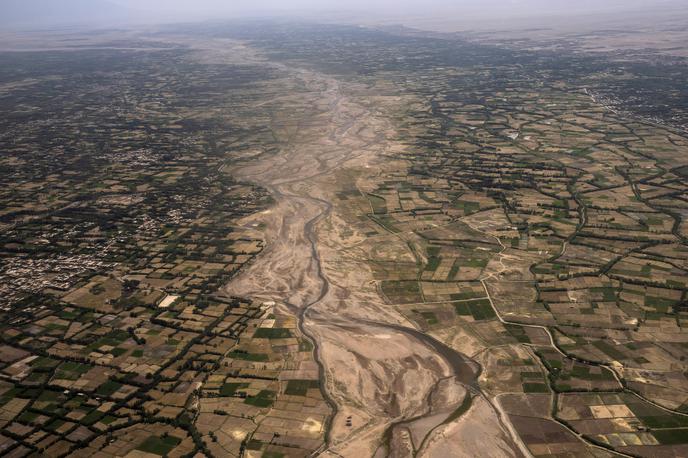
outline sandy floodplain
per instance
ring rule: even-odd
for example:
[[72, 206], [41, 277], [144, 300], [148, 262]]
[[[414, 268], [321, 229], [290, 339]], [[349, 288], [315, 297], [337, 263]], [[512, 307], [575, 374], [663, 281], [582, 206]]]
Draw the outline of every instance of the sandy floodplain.
[[[322, 456], [438, 456], [438, 450], [451, 450], [463, 456], [522, 456], [522, 452], [490, 403], [483, 399], [474, 381], [479, 367], [468, 358], [415, 329], [413, 324], [382, 300], [366, 262], [334, 263], [343, 251], [366, 239], [352, 226], [349, 215], [337, 206], [335, 197], [341, 190], [342, 176], [354, 176], [361, 187], [385, 170], [405, 167], [405, 163], [382, 158], [383, 153], [403, 149], [397, 141], [394, 123], [386, 116], [408, 101], [400, 97], [387, 97], [373, 105], [364, 87], [310, 70], [267, 61], [242, 44], [224, 42], [197, 44], [199, 59], [240, 60], [265, 65], [306, 89], [297, 95], [285, 94], [271, 102], [275, 113], [270, 126], [282, 146], [277, 154], [249, 158], [228, 171], [235, 177], [262, 185], [271, 192], [276, 202], [269, 210], [246, 218], [240, 224], [261, 231], [267, 247], [260, 257], [227, 285], [225, 293], [263, 301], [272, 301], [298, 315], [303, 333], [314, 341], [317, 359], [322, 369], [323, 387], [334, 410], [327, 441], [317, 453]], [[463, 402], [469, 390], [477, 400], [465, 415], [452, 420], [450, 416]], [[477, 450], [466, 438], [472, 434], [494, 436]]]

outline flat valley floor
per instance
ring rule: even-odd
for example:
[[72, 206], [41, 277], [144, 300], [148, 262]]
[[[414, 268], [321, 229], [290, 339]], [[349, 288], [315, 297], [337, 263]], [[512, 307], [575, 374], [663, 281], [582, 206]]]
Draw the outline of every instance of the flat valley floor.
[[688, 335], [682, 326], [688, 323], [688, 142], [675, 74], [688, 75], [684, 61], [646, 63], [643, 55], [584, 55], [513, 49], [406, 31], [278, 23], [162, 29], [154, 34], [102, 32], [21, 43], [0, 55], [1, 144], [5, 187], [0, 223], [3, 290], [0, 360], [0, 448], [10, 456], [132, 456], [358, 457], [685, 456], [688, 452]]

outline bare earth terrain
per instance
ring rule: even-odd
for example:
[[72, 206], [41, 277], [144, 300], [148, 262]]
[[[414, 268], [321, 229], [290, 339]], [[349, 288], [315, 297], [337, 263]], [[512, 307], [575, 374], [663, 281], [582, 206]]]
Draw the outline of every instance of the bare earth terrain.
[[[249, 227], [264, 226], [268, 250], [229, 284], [226, 290], [228, 294], [276, 302], [299, 315], [306, 333], [317, 342], [319, 357], [325, 368], [325, 387], [338, 408], [325, 455], [342, 456], [373, 455], [379, 447], [379, 436], [393, 424], [410, 420], [418, 423], [415, 448], [420, 449], [420, 439], [426, 439], [422, 455], [434, 456], [432, 450], [462, 450], [461, 441], [442, 433], [441, 425], [463, 400], [469, 385], [473, 385], [475, 365], [446, 346], [446, 354], [438, 354], [426, 336], [415, 331], [413, 324], [382, 302], [364, 260], [342, 259], [342, 254], [366, 242], [330, 199], [344, 188], [339, 182], [354, 179], [362, 188], [373, 181], [381, 168], [404, 167], [401, 163], [391, 164], [381, 161], [379, 153], [401, 148], [394, 140], [395, 133], [386, 118], [374, 112], [364, 88], [346, 84], [316, 72], [281, 67], [308, 89], [308, 99], [291, 101], [287, 95], [279, 101], [280, 105], [313, 106], [302, 119], [294, 115], [274, 121], [273, 129], [283, 137], [285, 146], [277, 155], [239, 168], [233, 174], [271, 189], [277, 201], [274, 207], [242, 222]], [[498, 412], [492, 407], [478, 404], [470, 421], [471, 435], [480, 431], [500, 439], [482, 449], [482, 456], [521, 456], [520, 452], [507, 428], [501, 426]], [[404, 100], [383, 99], [375, 110], [394, 110]], [[427, 401], [441, 391], [443, 396], [442, 411], [437, 414]], [[391, 438], [395, 443], [404, 439], [395, 433]], [[365, 98], [366, 106], [356, 100], [356, 94]], [[351, 418], [354, 428], [346, 426], [346, 418]], [[383, 238], [375, 243], [387, 243]]]
[[[363, 87], [341, 87], [343, 83], [315, 72], [284, 68], [308, 88], [309, 99], [297, 101], [310, 108], [303, 118], [276, 119], [273, 129], [284, 135], [284, 148], [277, 156], [239, 168], [232, 173], [271, 189], [278, 200], [274, 207], [245, 221], [245, 225], [265, 224], [269, 249], [229, 285], [226, 292], [239, 296], [275, 301], [298, 313], [308, 334], [313, 336], [319, 346], [319, 356], [326, 369], [326, 388], [339, 407], [331, 434], [332, 441], [325, 453], [344, 456], [373, 455], [378, 446], [379, 435], [392, 423], [402, 420], [430, 417], [421, 427], [422, 438], [433, 433], [426, 447], [442, 449], [445, 437], [436, 429], [464, 398], [460, 383], [472, 381], [474, 369], [467, 360], [456, 365], [456, 356], [439, 356], [421, 333], [412, 333], [413, 325], [381, 302], [365, 263], [341, 259], [341, 253], [355, 247], [363, 241], [329, 199], [338, 192], [337, 179], [353, 175], [364, 187], [382, 167], [390, 167], [379, 160], [379, 153], [400, 147], [393, 142], [394, 133], [387, 120], [345, 93], [363, 92]], [[494, 444], [495, 448], [484, 447], [484, 456], [515, 456], [519, 454], [506, 430], [501, 430], [495, 409], [482, 408], [471, 422], [471, 427], [501, 439]], [[426, 400], [448, 381], [455, 385], [450, 391], [445, 387], [444, 414], [435, 414], [428, 409]], [[386, 100], [385, 109], [393, 109], [402, 100]], [[346, 418], [353, 418], [354, 428], [345, 427]]]

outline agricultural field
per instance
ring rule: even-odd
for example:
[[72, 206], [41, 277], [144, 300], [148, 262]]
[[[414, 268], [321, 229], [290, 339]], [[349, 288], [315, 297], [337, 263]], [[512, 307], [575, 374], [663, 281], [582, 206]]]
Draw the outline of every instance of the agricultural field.
[[[272, 304], [225, 294], [222, 287], [266, 248], [256, 229], [238, 224], [242, 218], [268, 208], [273, 199], [264, 188], [235, 179], [229, 172], [232, 164], [258, 148], [267, 152], [276, 141], [262, 124], [265, 113], [245, 114], [258, 99], [271, 95], [264, 89], [273, 76], [246, 66], [204, 64], [182, 46], [158, 44], [159, 51], [128, 50], [2, 53], [1, 85], [2, 211], [0, 218], [0, 333], [0, 453], [4, 456], [194, 456], [240, 456], [248, 452], [282, 457], [285, 446], [291, 456], [306, 456], [321, 445], [331, 411], [320, 390], [320, 373], [314, 360], [312, 343], [298, 330], [294, 318]], [[32, 82], [15, 90], [5, 90], [20, 79]], [[214, 108], [219, 96], [224, 97], [221, 109]]]
[[[668, 118], [666, 103], [683, 110], [680, 82], [657, 77], [667, 62], [636, 64], [634, 54], [552, 54], [400, 29], [286, 23], [188, 26], [143, 34], [62, 37], [68, 50], [0, 52], [0, 197], [0, 454], [7, 456], [201, 457], [420, 456], [462, 455], [463, 447], [484, 446], [487, 454], [550, 456], [685, 456], [688, 452], [688, 228], [688, 140], [681, 112]], [[671, 63], [671, 74], [688, 74], [684, 61]], [[634, 76], [632, 86], [616, 78], [625, 71]]]
[[[653, 122], [646, 122], [653, 101], [642, 98], [643, 113], [633, 116], [634, 99], [621, 114], [592, 94], [603, 91], [616, 61], [601, 62], [601, 57], [565, 57], [474, 46], [468, 42], [422, 38], [420, 33], [400, 33], [391, 41], [382, 32], [342, 30], [342, 35], [361, 38], [341, 51], [325, 36], [297, 29], [278, 45], [264, 37], [256, 43], [264, 49], [275, 50], [285, 62], [315, 61], [320, 71], [366, 82], [370, 91], [391, 87], [412, 99], [397, 113], [396, 138], [404, 147], [383, 155], [381, 170], [363, 180], [341, 179], [333, 202], [339, 214], [346, 215], [361, 239], [338, 253], [352, 268], [369, 271], [377, 292], [387, 304], [417, 328], [478, 361], [485, 371], [478, 381], [484, 391], [505, 400], [503, 406], [530, 452], [536, 456], [557, 455], [565, 450], [602, 456], [614, 450], [634, 456], [682, 456], [686, 440], [682, 425], [687, 417], [685, 305], [687, 293], [685, 202], [686, 134], [671, 123], [662, 124], [660, 107]], [[569, 415], [563, 406], [564, 400], [595, 397], [603, 399], [596, 405], [627, 404], [667, 420], [630, 423], [598, 433], [587, 417]], [[638, 93], [618, 92], [614, 108]], [[334, 261], [330, 267], [333, 277], [344, 271]], [[650, 77], [635, 67], [637, 82]]]

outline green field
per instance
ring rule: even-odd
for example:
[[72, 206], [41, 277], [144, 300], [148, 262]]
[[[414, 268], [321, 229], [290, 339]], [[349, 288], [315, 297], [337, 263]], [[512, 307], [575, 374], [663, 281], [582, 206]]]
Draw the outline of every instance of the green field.
[[167, 456], [181, 441], [181, 440], [173, 436], [160, 437], [154, 436], [150, 436], [141, 444], [137, 448], [137, 450], [162, 456]]
[[488, 299], [477, 299], [479, 300], [456, 303], [454, 305], [457, 314], [461, 316], [472, 316], [477, 321], [487, 320], [495, 318], [496, 315]]

